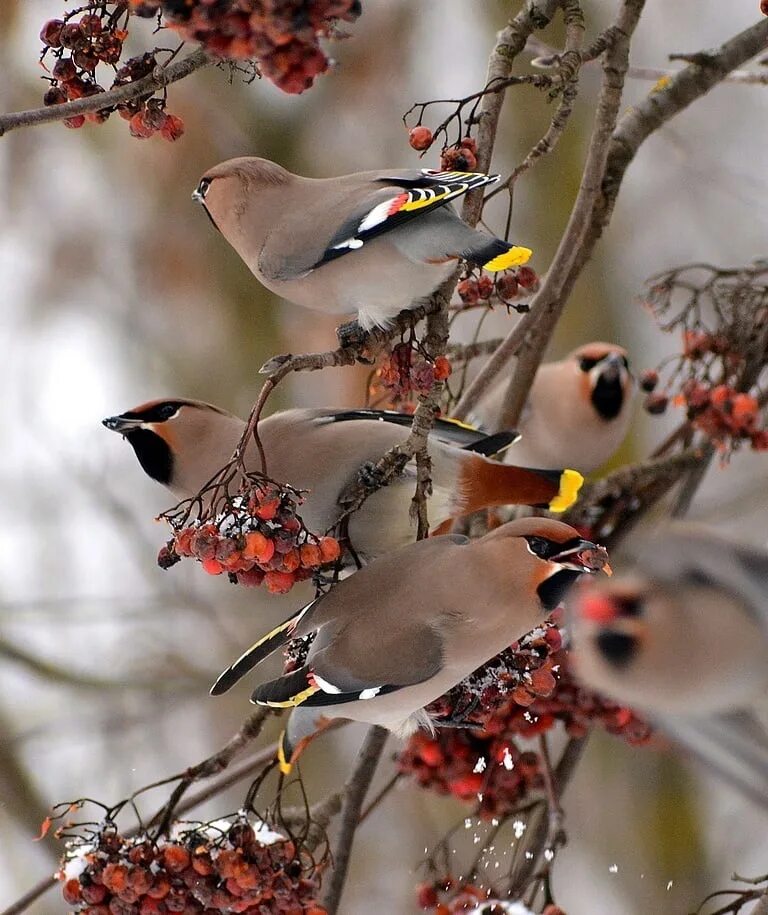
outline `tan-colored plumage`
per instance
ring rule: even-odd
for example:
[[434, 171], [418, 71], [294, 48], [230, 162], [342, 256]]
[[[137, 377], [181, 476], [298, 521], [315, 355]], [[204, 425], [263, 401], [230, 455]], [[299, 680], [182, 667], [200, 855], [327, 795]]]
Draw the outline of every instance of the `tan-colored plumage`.
[[[398, 211], [397, 198], [413, 189], [418, 196], [428, 180], [420, 169], [373, 171], [317, 180], [295, 175], [273, 162], [251, 156], [224, 161], [205, 173], [193, 197], [203, 205], [214, 223], [264, 286], [292, 302], [308, 308], [338, 314], [357, 314], [364, 329], [386, 324], [392, 317], [430, 295], [456, 268], [459, 257], [497, 270], [525, 262], [531, 253], [469, 227], [441, 197], [409, 211], [405, 223], [405, 210]], [[467, 181], [493, 181], [485, 176], [467, 175]], [[434, 179], [461, 182], [465, 178]]]
[[573, 593], [569, 626], [573, 641], [572, 652], [576, 673], [584, 683], [612, 698], [637, 709], [726, 778], [763, 803], [768, 803], [768, 662], [768, 552], [735, 543], [703, 528], [679, 524], [659, 532], [636, 548], [631, 569], [609, 581], [586, 582]]
[[[394, 423], [363, 418], [338, 422], [335, 411], [311, 410], [289, 410], [267, 417], [259, 423], [259, 435], [266, 453], [268, 474], [279, 481], [309, 492], [300, 514], [310, 530], [325, 533], [341, 515], [337, 500], [346, 486], [355, 479], [363, 464], [376, 461], [390, 448], [406, 439], [408, 430]], [[229, 459], [245, 429], [245, 421], [210, 405], [193, 401], [156, 401], [104, 422], [127, 436], [148, 474], [166, 485], [178, 500], [194, 496]], [[508, 466], [440, 440], [439, 434], [431, 438], [433, 494], [429, 508], [432, 526], [481, 507], [502, 504], [548, 504], [573, 481], [577, 491], [580, 480], [578, 474], [564, 475], [559, 472], [539, 472]], [[415, 532], [408, 515], [414, 488], [413, 469], [408, 469], [404, 475], [371, 495], [349, 522], [350, 541], [361, 559], [367, 560], [413, 541]], [[167, 480], [154, 472], [140, 452], [151, 432], [167, 447], [171, 466]], [[164, 403], [180, 404], [172, 416], [164, 420], [150, 419]], [[256, 470], [261, 466], [254, 443], [246, 451], [246, 465]], [[572, 493], [557, 508], [563, 510], [576, 494]], [[138, 444], [135, 438], [136, 430], [141, 429]]]
[[[611, 343], [593, 342], [579, 347], [559, 361], [544, 364], [539, 368], [518, 426], [522, 439], [506, 452], [505, 460], [525, 466], [548, 467], [567, 466], [587, 474], [605, 463], [617, 450], [626, 436], [630, 424], [635, 386], [627, 367], [627, 352], [621, 347]], [[471, 419], [486, 428], [495, 430], [509, 378], [502, 378], [476, 408]], [[604, 397], [595, 394], [598, 384]]]
[[[605, 551], [582, 539], [572, 527], [554, 520], [530, 518], [510, 522], [474, 542], [454, 534], [414, 543], [372, 563], [297, 614], [279, 642], [271, 642], [268, 654], [289, 638], [316, 634], [302, 670], [258, 687], [254, 700], [269, 705], [298, 705], [288, 729], [288, 745], [294, 746], [313, 729], [320, 714], [369, 722], [403, 733], [429, 723], [421, 710], [541, 621], [554, 602], [538, 589], [555, 576], [566, 576], [557, 589], [559, 597], [580, 573], [598, 571], [605, 562]], [[221, 677], [212, 691], [217, 694], [229, 688], [265, 656], [261, 640]]]

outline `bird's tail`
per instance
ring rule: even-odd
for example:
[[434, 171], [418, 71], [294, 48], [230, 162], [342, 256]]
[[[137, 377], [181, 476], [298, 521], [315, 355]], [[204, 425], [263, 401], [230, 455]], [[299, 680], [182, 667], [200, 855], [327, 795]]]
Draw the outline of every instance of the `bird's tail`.
[[452, 509], [455, 517], [494, 506], [505, 505], [528, 505], [547, 509], [554, 512], [563, 512], [574, 503], [583, 482], [583, 477], [575, 470], [547, 470], [524, 468], [489, 460], [479, 455], [469, 455], [461, 464]]
[[478, 232], [476, 233], [477, 243], [461, 253], [462, 258], [468, 262], [491, 272], [496, 272], [523, 265], [529, 260], [532, 254], [532, 250], [526, 247], [514, 245], [501, 239], [490, 237]]

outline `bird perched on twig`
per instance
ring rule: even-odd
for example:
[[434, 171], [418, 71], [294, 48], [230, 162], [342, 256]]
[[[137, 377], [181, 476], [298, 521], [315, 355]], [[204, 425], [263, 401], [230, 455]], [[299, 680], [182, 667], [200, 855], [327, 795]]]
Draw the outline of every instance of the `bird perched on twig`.
[[381, 725], [402, 735], [441, 723], [429, 719], [423, 709], [540, 622], [543, 614], [557, 606], [573, 582], [584, 572], [608, 571], [606, 550], [580, 537], [575, 529], [557, 520], [529, 518], [509, 522], [476, 541], [454, 534], [416, 542], [377, 560], [298, 611], [257, 642], [220, 676], [210, 692], [219, 696], [290, 639], [314, 637], [299, 669], [258, 686], [251, 699], [258, 704], [294, 709], [280, 744], [280, 766], [287, 773], [295, 756], [318, 728], [318, 720], [323, 714]]
[[589, 686], [644, 713], [664, 731], [761, 804], [768, 805], [768, 703], [768, 552], [749, 545], [741, 545], [697, 526], [679, 524], [656, 534], [636, 550], [632, 569], [608, 582], [595, 582], [577, 590], [570, 603], [573, 658], [577, 675]]
[[387, 324], [392, 317], [429, 297], [455, 270], [459, 259], [494, 272], [526, 263], [532, 251], [482, 233], [461, 220], [450, 203], [469, 191], [498, 181], [498, 175], [424, 169], [397, 169], [356, 173], [328, 179], [311, 179], [292, 174], [278, 164], [261, 158], [243, 157], [222, 162], [205, 173], [193, 195], [263, 285], [294, 304], [333, 314], [357, 314], [359, 325], [364, 331]]
[[[374, 410], [341, 411], [295, 409], [274, 414], [260, 421], [257, 430], [267, 458], [267, 473], [274, 479], [309, 492], [300, 514], [309, 529], [320, 534], [334, 526], [342, 511], [338, 503], [342, 492], [391, 448], [404, 441], [413, 418], [404, 414]], [[500, 433], [490, 436], [455, 421], [438, 420], [430, 438], [432, 489], [429, 510], [433, 527], [483, 507], [505, 504], [529, 504], [563, 512], [574, 501], [583, 480], [578, 472], [566, 470], [534, 470], [507, 465], [490, 458], [517, 438], [515, 433]], [[247, 426], [243, 420], [219, 408], [199, 401], [176, 399], [146, 403], [122, 414], [103, 420], [105, 427], [125, 435], [145, 472], [182, 500], [197, 495], [229, 461]], [[368, 560], [412, 541], [415, 533], [408, 514], [414, 491], [415, 471], [411, 468], [372, 495], [349, 519], [348, 532], [351, 545], [360, 559]], [[261, 470], [259, 456], [253, 440], [245, 452], [246, 469]]]
[[[528, 466], [545, 467], [570, 466], [584, 473], [593, 471], [610, 459], [620, 446], [628, 431], [635, 388], [634, 380], [630, 372], [626, 350], [616, 344], [593, 342], [579, 347], [557, 362], [545, 363], [538, 369], [519, 423], [520, 441], [506, 452], [505, 460]], [[504, 377], [476, 407], [471, 419], [483, 428], [495, 429], [509, 378]]]

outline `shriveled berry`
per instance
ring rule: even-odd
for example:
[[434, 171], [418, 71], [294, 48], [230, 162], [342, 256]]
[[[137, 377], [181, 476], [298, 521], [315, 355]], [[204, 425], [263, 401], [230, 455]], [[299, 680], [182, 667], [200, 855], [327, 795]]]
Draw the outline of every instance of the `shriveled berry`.
[[433, 135], [430, 129], [423, 125], [420, 125], [409, 129], [409, 143], [413, 149], [420, 151], [427, 150], [433, 141]]
[[465, 305], [475, 305], [479, 301], [479, 297], [478, 285], [476, 281], [472, 279], [465, 279], [460, 282], [457, 287], [457, 292]]
[[168, 114], [161, 130], [162, 137], [170, 142], [174, 142], [182, 136], [184, 132], [184, 123], [182, 119], [176, 115]]
[[65, 24], [62, 19], [51, 19], [44, 24], [40, 33], [40, 39], [46, 46], [56, 48], [61, 47], [61, 32]]
[[264, 579], [265, 573], [260, 569], [254, 567], [254, 568], [238, 572], [237, 575], [237, 583], [246, 587], [257, 587], [261, 585]]
[[44, 95], [43, 99], [45, 106], [60, 104], [68, 100], [66, 94], [60, 87], [54, 86], [48, 89]]
[[64, 119], [63, 124], [68, 128], [73, 129], [77, 129], [82, 127], [85, 123], [85, 115], [77, 115], [72, 117]]
[[141, 110], [131, 117], [129, 124], [129, 130], [132, 136], [140, 139], [149, 138], [155, 133], [154, 129], [147, 124], [145, 118], [145, 110]]
[[80, 883], [77, 878], [72, 878], [66, 881], [62, 889], [62, 893], [65, 901], [68, 905], [78, 905], [82, 900]]
[[669, 399], [667, 395], [659, 393], [655, 394], [649, 394], [644, 403], [644, 408], [649, 414], [656, 415], [663, 414], [666, 410], [668, 405]]
[[79, 22], [80, 29], [85, 36], [90, 37], [94, 37], [102, 33], [102, 25], [101, 18], [96, 14], [84, 14], [81, 18]]
[[530, 291], [535, 291], [539, 288], [540, 282], [538, 275], [530, 266], [522, 266], [516, 269], [516, 277], [519, 285]]
[[658, 371], [651, 369], [642, 372], [639, 377], [639, 385], [642, 390], [648, 393], [653, 392], [659, 381], [659, 376]]
[[488, 274], [482, 274], [477, 281], [477, 287], [478, 293], [481, 299], [487, 299], [492, 295], [494, 287], [494, 281]]
[[51, 72], [53, 77], [60, 82], [65, 83], [77, 77], [77, 69], [71, 58], [67, 58], [61, 57], [53, 67]]
[[99, 58], [89, 46], [75, 48], [73, 55], [73, 60], [76, 66], [91, 73], [95, 70], [99, 62]]
[[450, 147], [442, 151], [441, 160], [441, 168], [445, 170], [472, 171], [477, 168], [477, 160], [475, 155], [470, 148], [463, 147]]
[[506, 273], [496, 278], [496, 288], [498, 296], [504, 301], [511, 301], [518, 297], [520, 293], [520, 286], [517, 277], [511, 273]]
[[61, 30], [60, 37], [62, 46], [67, 49], [74, 49], [84, 41], [85, 37], [79, 25], [75, 23], [66, 23]]

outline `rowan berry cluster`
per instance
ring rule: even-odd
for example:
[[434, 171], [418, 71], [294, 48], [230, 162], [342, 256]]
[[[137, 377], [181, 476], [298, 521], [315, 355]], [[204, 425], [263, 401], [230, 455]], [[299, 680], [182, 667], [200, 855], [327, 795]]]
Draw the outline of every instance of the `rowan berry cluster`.
[[376, 381], [390, 392], [396, 398], [406, 397], [412, 393], [419, 394], [429, 394], [435, 381], [445, 381], [452, 372], [450, 361], [444, 356], [439, 356], [434, 359], [430, 358], [411, 342], [402, 342], [393, 348], [388, 360], [377, 370]]
[[76, 912], [86, 915], [164, 915], [176, 912], [185, 915], [220, 915], [224, 913], [244, 913], [248, 915], [324, 915], [325, 910], [314, 901], [320, 883], [312, 861], [298, 854], [294, 843], [259, 821], [252, 823], [243, 815], [231, 820], [220, 820], [210, 824], [176, 823], [169, 838], [152, 839], [144, 833], [134, 837], [123, 836], [111, 824], [92, 835], [69, 840], [57, 877], [61, 881], [64, 900]]
[[474, 803], [483, 817], [504, 816], [533, 790], [542, 787], [541, 759], [537, 753], [519, 748], [518, 741], [549, 731], [560, 721], [570, 736], [583, 736], [594, 722], [634, 744], [646, 743], [651, 731], [631, 710], [611, 703], [580, 687], [569, 674], [560, 626], [553, 620], [524, 637], [427, 708], [432, 717], [468, 723], [466, 728], [439, 728], [434, 738], [422, 730], [413, 735], [399, 757], [399, 771], [412, 775], [420, 786]]
[[329, 59], [319, 45], [320, 38], [334, 37], [337, 20], [354, 21], [361, 12], [360, 0], [129, 0], [136, 15], [151, 16], [162, 13], [168, 26], [178, 32], [183, 39], [197, 41], [210, 53], [230, 60], [257, 60], [261, 73], [287, 93], [300, 93], [312, 86], [317, 76], [329, 69]]
[[168, 519], [175, 528], [173, 537], [158, 555], [158, 564], [167, 569], [182, 557], [194, 557], [208, 574], [218, 575], [226, 572], [235, 583], [254, 587], [263, 584], [271, 593], [286, 593], [297, 582], [310, 578], [321, 566], [337, 561], [341, 553], [339, 542], [331, 536], [316, 536], [308, 531], [297, 513], [298, 501], [296, 494], [269, 482], [253, 484], [236, 496], [218, 503], [215, 515], [209, 512], [194, 520], [181, 523]]
[[[471, 172], [477, 170], [477, 145], [475, 139], [469, 136], [463, 138], [455, 145], [447, 146], [442, 150], [440, 165], [442, 170]], [[435, 138], [431, 130], [423, 125], [418, 125], [409, 129], [408, 135], [410, 147], [418, 151], [423, 152], [430, 148]]]
[[[51, 55], [57, 59], [50, 69], [52, 83], [44, 96], [44, 104], [48, 106], [91, 96], [106, 91], [96, 78], [96, 71], [100, 64], [115, 68], [120, 61], [128, 32], [127, 27], [128, 17], [125, 3], [105, 2], [93, 5], [90, 11], [80, 15], [82, 10], [65, 13], [62, 18], [47, 21], [41, 29], [40, 38], [44, 46], [42, 60]], [[129, 122], [132, 137], [145, 138], [158, 134], [170, 141], [178, 139], [184, 132], [183, 121], [177, 116], [166, 113], [166, 100], [150, 92], [139, 99], [65, 119], [63, 123], [69, 128], [81, 128], [86, 122], [103, 123], [115, 109]], [[148, 52], [128, 59], [116, 72], [110, 88], [115, 88], [142, 78], [153, 72], [158, 63], [154, 53]]]
[[[417, 890], [417, 900], [420, 908], [434, 912], [434, 915], [494, 915], [533, 915], [532, 911], [521, 902], [504, 899], [490, 887], [459, 881], [450, 876], [446, 876], [432, 882], [422, 884]], [[563, 910], [553, 905], [548, 905], [543, 911], [542, 915], [566, 915]]]
[[499, 273], [495, 278], [483, 272], [478, 276], [469, 276], [461, 280], [456, 288], [465, 309], [481, 306], [486, 307], [492, 304], [494, 298], [503, 304], [522, 310], [516, 303], [537, 291], [540, 285], [539, 275], [527, 265]]

